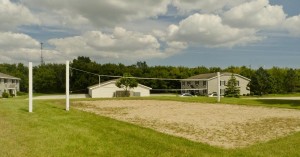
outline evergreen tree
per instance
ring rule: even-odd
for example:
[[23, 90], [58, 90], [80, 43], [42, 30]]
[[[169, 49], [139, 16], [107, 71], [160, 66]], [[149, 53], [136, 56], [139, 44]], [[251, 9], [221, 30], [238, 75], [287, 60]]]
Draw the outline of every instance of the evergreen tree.
[[239, 97], [240, 95], [240, 90], [238, 86], [238, 82], [235, 77], [234, 74], [232, 74], [230, 80], [229, 78], [227, 85], [225, 86], [227, 86], [225, 90], [225, 96], [228, 97]]

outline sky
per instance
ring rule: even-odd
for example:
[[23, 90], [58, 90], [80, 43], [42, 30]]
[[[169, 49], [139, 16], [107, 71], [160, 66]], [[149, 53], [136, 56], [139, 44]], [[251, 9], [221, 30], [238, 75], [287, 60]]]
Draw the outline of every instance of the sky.
[[262, 67], [269, 68], [275, 66], [279, 67], [300, 68], [300, 0], [294, 0], [195, 0], [161, 0], [157, 1], [149, 0], [111, 0], [107, 1], [97, 0], [84, 1], [80, 0], [53, 0], [49, 1], [33, 0], [0, 0], [0, 63], [25, 63], [32, 62], [37, 66], [41, 61], [41, 43], [43, 43], [43, 58], [45, 63], [63, 63], [67, 60], [72, 60], [78, 56], [86, 56], [100, 64], [111, 63], [122, 63], [127, 65], [134, 64], [138, 61], [146, 61], [148, 65], [164, 65], [193, 67], [200, 66], [214, 67], [247, 66], [254, 68]]

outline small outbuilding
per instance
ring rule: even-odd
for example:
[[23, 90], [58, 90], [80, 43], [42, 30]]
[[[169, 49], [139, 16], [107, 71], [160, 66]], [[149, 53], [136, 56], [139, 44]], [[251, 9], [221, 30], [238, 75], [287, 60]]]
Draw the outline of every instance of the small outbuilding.
[[[106, 82], [105, 82], [88, 87], [89, 95], [93, 98], [108, 98], [117, 97], [120, 92], [125, 90], [122, 88], [117, 87], [115, 84], [117, 80], [111, 80]], [[150, 96], [150, 91], [152, 88], [146, 86], [141, 84], [138, 84], [138, 86], [134, 88], [130, 89], [130, 96], [142, 96], [140, 97]]]

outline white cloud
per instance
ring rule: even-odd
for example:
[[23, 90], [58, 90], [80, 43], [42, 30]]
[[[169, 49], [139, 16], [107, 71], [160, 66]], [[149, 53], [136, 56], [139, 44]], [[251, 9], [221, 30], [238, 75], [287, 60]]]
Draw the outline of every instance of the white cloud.
[[[161, 1], [146, 0], [142, 1], [138, 0], [132, 0], [129, 2], [121, 0], [111, 0], [107, 1], [91, 0], [87, 1], [77, 0], [53, 0], [49, 1], [33, 0], [28, 0], [23, 3], [32, 8], [39, 8], [43, 14], [49, 15], [52, 14], [52, 17], [49, 23], [54, 23], [52, 24], [62, 23], [58, 21], [61, 21], [65, 22], [65, 25], [72, 24], [84, 24], [88, 21], [94, 25], [98, 27], [109, 26], [114, 26], [117, 24], [129, 21], [151, 17], [155, 17], [162, 14], [166, 13], [167, 9], [167, 5], [171, 2], [168, 0], [159, 0]], [[47, 22], [46, 20], [43, 22]], [[39, 11], [36, 12], [39, 13]]]
[[39, 57], [36, 56], [40, 56], [40, 52], [38, 55], [37, 51], [39, 47], [39, 43], [35, 40], [33, 39], [29, 36], [24, 34], [7, 32], [0, 32], [0, 48], [1, 46], [0, 52], [1, 58], [0, 56], [0, 61], [4, 62], [11, 61], [24, 61], [24, 60], [28, 61], [31, 59], [35, 60]]
[[296, 16], [294, 16], [286, 19], [284, 26], [292, 36], [300, 36], [300, 15]]
[[219, 12], [224, 9], [237, 5], [249, 0], [246, 0], [205, 0], [173, 0], [173, 3], [172, 3], [179, 11], [181, 13], [187, 14], [194, 11], [200, 11], [205, 13], [218, 12]]
[[85, 54], [92, 57], [99, 58], [109, 58], [107, 59], [116, 58], [121, 58], [125, 60], [136, 59], [162, 58], [178, 53], [186, 47], [179, 42], [175, 43], [167, 43], [168, 47], [164, 50], [161, 49], [161, 45], [158, 40], [155, 36], [149, 34], [145, 34], [137, 32], [129, 31], [121, 27], [116, 27], [111, 34], [106, 33], [106, 34], [99, 31], [89, 31], [80, 36], [76, 36], [72, 37], [57, 39], [52, 39], [48, 41], [51, 45], [55, 46], [56, 50], [66, 53], [68, 55], [75, 56]]
[[13, 30], [17, 27], [23, 25], [25, 25], [38, 24], [39, 22], [38, 18], [33, 15], [29, 9], [24, 6], [20, 4], [13, 3], [8, 0], [0, 0], [0, 22], [1, 20], [0, 30], [4, 31]]
[[248, 2], [237, 6], [232, 8], [228, 11], [223, 14], [225, 23], [230, 25], [231, 26], [245, 28], [276, 28], [280, 27], [286, 16], [283, 10], [282, 6], [278, 6], [276, 5], [274, 6], [270, 5], [268, 0], [253, 0], [255, 1]]
[[90, 21], [86, 18], [79, 14], [73, 14], [68, 10], [53, 10], [50, 12], [43, 12], [35, 13], [39, 15], [42, 25], [45, 26], [56, 27], [66, 29], [64, 28], [71, 29], [82, 30], [94, 28], [91, 25]]
[[[286, 15], [283, 10], [282, 6], [270, 5], [268, 0], [207, 0], [203, 1], [195, 0], [163, 0], [159, 1], [149, 0], [142, 1], [138, 0], [125, 1], [121, 0], [110, 0], [106, 1], [92, 0], [85, 1], [77, 0], [53, 0], [49, 1], [37, 0], [16, 1], [0, 0], [0, 18], [1, 22], [0, 29], [0, 52], [2, 56], [0, 61], [18, 60], [31, 60], [39, 62], [40, 58], [39, 42], [28, 35], [20, 33], [4, 32], [5, 31], [20, 31], [26, 32], [27, 27], [16, 29], [20, 26], [36, 24], [41, 24], [41, 29], [45, 32], [29, 32], [32, 34], [45, 35], [41, 39], [49, 38], [59, 34], [62, 38], [56, 38], [48, 40], [49, 44], [55, 48], [51, 50], [44, 49], [45, 60], [52, 61], [65, 60], [60, 56], [67, 55], [74, 57], [80, 55], [84, 55], [92, 57], [126, 60], [157, 58], [163, 58], [175, 55], [190, 46], [223, 47], [232, 47], [238, 45], [246, 45], [263, 39], [263, 37], [257, 36], [257, 32], [271, 29], [275, 32], [283, 28], [295, 36], [300, 36], [300, 15], [286, 19]], [[77, 36], [63, 37], [66, 35], [77, 34]], [[182, 20], [178, 24], [178, 19], [189, 16]], [[167, 11], [169, 5], [172, 10]], [[167, 15], [162, 17], [158, 15]], [[52, 29], [56, 31], [51, 32]]]
[[187, 42], [194, 45], [202, 45], [210, 47], [221, 47], [219, 46], [231, 47], [237, 45], [242, 45], [260, 40], [261, 38], [256, 36], [256, 31], [252, 29], [243, 29], [233, 28], [222, 23], [222, 19], [219, 16], [207, 14], [194, 14], [185, 19], [180, 22], [178, 26], [176, 25], [171, 25], [168, 30], [169, 40], [173, 40], [178, 41]]
[[[0, 62], [11, 63], [15, 63], [19, 62], [24, 63], [32, 62], [39, 63], [40, 61], [40, 54], [41, 56], [40, 47], [40, 43], [26, 34], [19, 33], [5, 32], [0, 32], [0, 48], [1, 46], [0, 53]], [[62, 57], [57, 52], [53, 50], [43, 50], [43, 54], [46, 61], [47, 62], [56, 61], [54, 62], [65, 60], [60, 58]]]
[[17, 47], [32, 48], [33, 48], [39, 45], [39, 43], [35, 40], [30, 37], [30, 36], [23, 34], [19, 33], [5, 32], [0, 32], [0, 46], [2, 50], [9, 50]]

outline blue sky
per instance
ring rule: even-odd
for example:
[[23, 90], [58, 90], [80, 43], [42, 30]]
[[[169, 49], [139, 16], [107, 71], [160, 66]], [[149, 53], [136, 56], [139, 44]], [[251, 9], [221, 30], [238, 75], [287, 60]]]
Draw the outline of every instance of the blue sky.
[[1, 24], [0, 29], [0, 51], [1, 55], [0, 62], [7, 63], [26, 63], [30, 61], [39, 64], [40, 60], [40, 42], [44, 42], [43, 51], [45, 63], [61, 63], [67, 60], [71, 60], [79, 56], [87, 56], [99, 63], [116, 63], [133, 64], [139, 61], [146, 61], [150, 65], [168, 65], [193, 67], [198, 66], [221, 67], [246, 65], [255, 68], [262, 66], [268, 68], [273, 66], [299, 68], [300, 52], [300, 0], [225, 0], [221, 1], [213, 0], [200, 1], [196, 0], [164, 0], [158, 1], [146, 0], [142, 1], [136, 0], [127, 1], [119, 0], [106, 1], [54, 0], [50, 1], [30, 0], [0, 0], [0, 12], [5, 14], [0, 15]]

